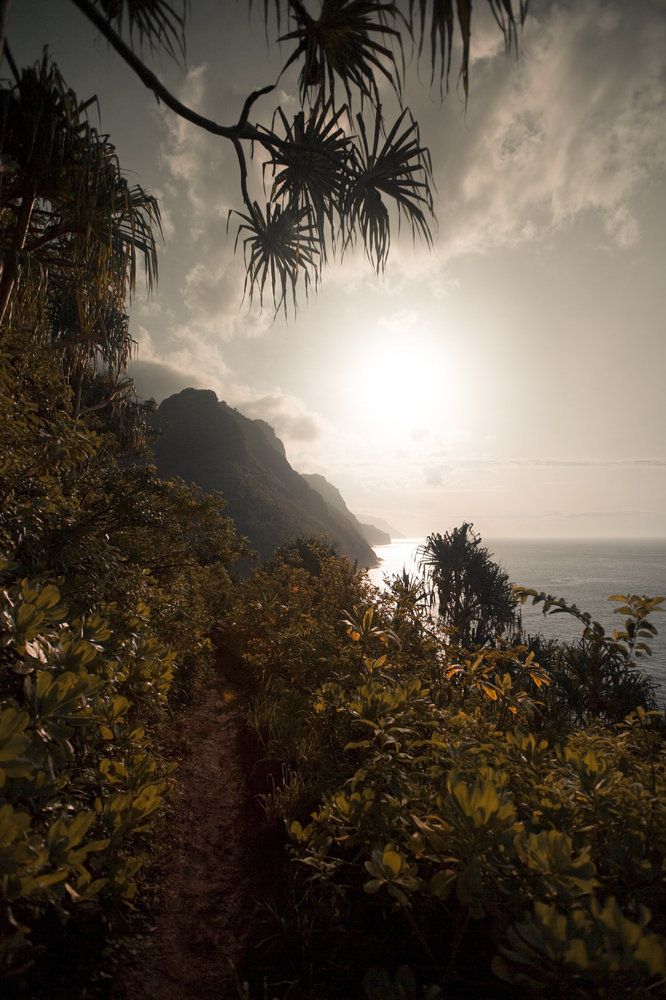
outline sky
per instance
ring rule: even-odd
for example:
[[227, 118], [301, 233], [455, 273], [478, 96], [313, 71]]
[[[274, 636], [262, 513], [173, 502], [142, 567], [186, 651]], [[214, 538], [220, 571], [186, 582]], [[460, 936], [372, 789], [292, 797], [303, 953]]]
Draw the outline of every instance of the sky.
[[[517, 58], [508, 57], [484, 5], [475, 6], [469, 102], [466, 107], [454, 70], [446, 99], [429, 88], [429, 64], [410, 59], [405, 97], [432, 155], [437, 225], [432, 251], [394, 228], [389, 265], [379, 278], [359, 250], [326, 268], [319, 290], [286, 319], [243, 299], [244, 267], [231, 209], [242, 208], [236, 159], [231, 143], [200, 131], [162, 108], [68, 0], [13, 0], [7, 38], [20, 65], [37, 60], [45, 43], [79, 97], [98, 95], [102, 129], [111, 134], [126, 174], [159, 196], [165, 226], [158, 289], [149, 300], [140, 290], [129, 309], [138, 349], [132, 370], [140, 394], [158, 400], [190, 385], [209, 388], [249, 417], [262, 417], [274, 426], [295, 469], [322, 473], [341, 490], [351, 509], [364, 520], [381, 517], [407, 535], [419, 536], [469, 520], [485, 537], [666, 537], [666, 211], [666, 0], [532, 0]], [[181, 100], [217, 121], [233, 123], [249, 91], [276, 81], [289, 50], [275, 45], [275, 25], [266, 35], [257, 2], [251, 17], [245, 0], [192, 0], [184, 67], [161, 55], [146, 61]], [[253, 107], [252, 120], [268, 124], [278, 104], [289, 116], [298, 109], [296, 73], [288, 73]], [[259, 160], [249, 166], [253, 195], [264, 202]], [[395, 113], [390, 93], [382, 93], [387, 117]]]

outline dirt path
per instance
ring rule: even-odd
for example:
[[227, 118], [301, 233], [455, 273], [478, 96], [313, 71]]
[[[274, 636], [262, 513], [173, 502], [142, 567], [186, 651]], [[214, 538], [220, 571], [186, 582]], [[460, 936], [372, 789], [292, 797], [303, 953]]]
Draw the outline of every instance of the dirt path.
[[168, 847], [163, 868], [164, 889], [154, 931], [141, 948], [133, 978], [133, 999], [140, 1000], [225, 1000], [238, 997], [234, 973], [242, 964], [254, 915], [259, 870], [257, 833], [260, 822], [259, 809], [248, 786], [248, 759], [237, 692], [222, 680], [215, 678], [200, 701], [191, 707], [183, 718], [183, 729], [189, 752], [179, 769], [177, 790], [167, 828]]

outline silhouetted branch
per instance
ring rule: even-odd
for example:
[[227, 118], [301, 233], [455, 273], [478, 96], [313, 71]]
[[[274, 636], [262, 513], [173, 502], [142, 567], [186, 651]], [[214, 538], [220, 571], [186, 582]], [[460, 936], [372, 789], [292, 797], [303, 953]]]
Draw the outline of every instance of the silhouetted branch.
[[243, 199], [251, 215], [254, 215], [253, 204], [250, 198], [247, 186], [247, 168], [244, 153], [240, 141], [234, 138], [233, 143], [238, 159], [240, 171], [240, 182]]
[[18, 83], [20, 78], [19, 70], [11, 52], [8, 42], [5, 38], [4, 45], [4, 54], [6, 57], [11, 71], [16, 83]]
[[258, 98], [270, 92], [275, 88], [275, 84], [271, 84], [252, 92], [247, 98], [243, 106], [239, 120], [239, 125], [245, 125], [247, 122], [250, 110], [253, 105]]
[[89, 0], [71, 0], [74, 4], [91, 23], [98, 29], [124, 61], [128, 64], [146, 87], [152, 91], [155, 97], [175, 113], [203, 130], [230, 140], [243, 140], [256, 141], [265, 146], [276, 145], [265, 134], [247, 123], [247, 118], [252, 105], [257, 98], [273, 89], [273, 84], [251, 94], [246, 101], [239, 122], [231, 126], [222, 125], [202, 115], [185, 105], [174, 96], [123, 40], [106, 19]]

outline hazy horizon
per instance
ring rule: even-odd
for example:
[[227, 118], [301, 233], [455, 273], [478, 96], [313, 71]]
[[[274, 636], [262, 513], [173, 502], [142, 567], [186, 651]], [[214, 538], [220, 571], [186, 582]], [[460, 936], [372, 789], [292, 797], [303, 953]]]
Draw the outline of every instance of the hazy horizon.
[[[574, 543], [582, 541], [580, 536], [527, 536], [523, 535], [505, 536], [495, 535], [487, 537], [483, 536], [483, 545], [487, 547], [495, 540], [522, 542], [549, 542]], [[585, 536], [588, 541], [628, 543], [633, 542], [666, 542], [666, 536]], [[427, 536], [421, 535], [402, 535], [402, 537], [397, 536], [392, 540], [398, 542], [402, 541], [407, 542], [418, 540]], [[443, 534], [447, 529], [442, 529], [438, 532]], [[437, 532], [437, 528], [428, 533]], [[375, 549], [382, 546], [374, 545]]]

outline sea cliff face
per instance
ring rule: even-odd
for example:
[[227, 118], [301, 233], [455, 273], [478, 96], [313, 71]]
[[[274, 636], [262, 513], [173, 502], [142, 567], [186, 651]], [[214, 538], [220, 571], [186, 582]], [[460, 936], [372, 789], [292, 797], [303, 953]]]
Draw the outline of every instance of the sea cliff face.
[[350, 511], [339, 490], [322, 475], [318, 474], [301, 474], [307, 483], [322, 496], [329, 506], [347, 518], [370, 546], [390, 544], [391, 538], [389, 534], [372, 524], [363, 523]]
[[180, 477], [199, 486], [207, 492], [222, 492], [239, 532], [248, 537], [260, 556], [267, 557], [279, 546], [301, 536], [324, 536], [334, 543], [338, 552], [364, 567], [377, 566], [377, 558], [356, 523], [349, 516], [326, 501], [288, 462], [283, 444], [266, 421], [249, 419], [222, 401], [210, 390], [187, 389], [164, 400], [150, 421], [159, 435], [153, 448], [159, 474], [164, 478]]

